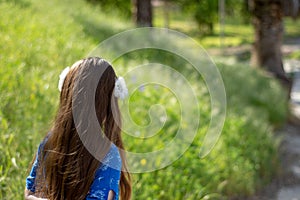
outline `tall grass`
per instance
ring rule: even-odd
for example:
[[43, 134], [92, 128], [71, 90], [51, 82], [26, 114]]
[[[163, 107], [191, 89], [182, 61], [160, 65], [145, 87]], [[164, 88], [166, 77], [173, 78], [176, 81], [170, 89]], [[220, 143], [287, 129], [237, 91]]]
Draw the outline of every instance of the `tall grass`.
[[128, 26], [119, 19], [106, 17], [100, 9], [91, 7], [83, 1], [73, 1], [71, 7], [68, 2], [58, 1], [1, 1], [0, 6], [1, 13], [0, 20], [0, 38], [1, 63], [0, 74], [1, 79], [0, 88], [1, 92], [0, 97], [0, 170], [1, 174], [0, 181], [0, 199], [21, 199], [24, 187], [24, 182], [29, 164], [35, 152], [40, 139], [46, 134], [49, 129], [57, 107], [59, 94], [57, 89], [58, 73], [66, 66], [85, 56], [97, 43], [113, 34], [118, 32]]

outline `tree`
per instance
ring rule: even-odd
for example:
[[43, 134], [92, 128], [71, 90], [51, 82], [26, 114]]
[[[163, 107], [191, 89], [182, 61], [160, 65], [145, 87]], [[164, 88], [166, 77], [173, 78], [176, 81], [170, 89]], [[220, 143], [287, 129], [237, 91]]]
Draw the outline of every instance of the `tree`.
[[255, 39], [252, 52], [252, 56], [251, 61], [252, 65], [261, 67], [265, 69], [279, 79], [284, 87], [287, 89], [290, 94], [292, 84], [292, 80], [287, 77], [283, 67], [281, 48], [282, 45], [283, 31], [284, 2], [289, 0], [250, 0], [250, 8], [252, 13], [253, 19], [253, 23], [255, 31]]
[[134, 14], [135, 21], [138, 27], [139, 26], [144, 26], [151, 27], [153, 26], [152, 21], [153, 16], [152, 11], [152, 7], [151, 0], [134, 0], [133, 3], [134, 3], [134, 7], [135, 9], [133, 14]]

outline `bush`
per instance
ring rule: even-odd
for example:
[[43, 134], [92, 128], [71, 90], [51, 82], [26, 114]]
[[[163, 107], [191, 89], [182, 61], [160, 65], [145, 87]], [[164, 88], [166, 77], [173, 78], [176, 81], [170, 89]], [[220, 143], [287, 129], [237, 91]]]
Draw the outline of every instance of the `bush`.
[[[257, 188], [269, 182], [276, 172], [278, 160], [277, 153], [277, 144], [272, 135], [273, 127], [282, 123], [286, 116], [286, 104], [285, 95], [276, 80], [268, 78], [261, 73], [249, 68], [241, 66], [225, 66], [221, 65], [220, 69], [224, 80], [228, 99], [227, 116], [221, 137], [213, 150], [207, 157], [200, 159], [199, 152], [204, 135], [208, 127], [210, 117], [209, 94], [204, 92], [200, 94], [201, 120], [201, 127], [193, 143], [182, 157], [166, 168], [153, 172], [134, 175], [134, 199], [221, 199], [229, 197], [239, 197], [253, 194]], [[180, 115], [174, 113], [179, 108], [170, 104], [170, 97], [163, 95], [162, 91], [150, 87], [142, 91], [136, 91], [137, 94], [133, 94], [132, 107], [140, 108], [136, 117], [135, 122], [139, 124], [148, 117], [148, 107], [158, 102], [165, 105], [167, 114], [171, 119], [159, 134], [145, 141], [125, 136], [125, 142], [131, 151], [147, 152], [157, 150], [153, 146], [158, 148], [162, 146], [173, 137], [170, 133], [177, 132]], [[146, 135], [148, 130], [139, 134]], [[167, 140], [162, 136], [167, 135]]]

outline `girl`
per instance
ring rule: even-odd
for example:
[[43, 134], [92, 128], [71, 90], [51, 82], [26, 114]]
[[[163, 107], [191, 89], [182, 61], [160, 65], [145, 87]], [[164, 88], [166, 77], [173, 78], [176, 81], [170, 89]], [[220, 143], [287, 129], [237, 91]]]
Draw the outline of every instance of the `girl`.
[[[110, 199], [118, 200], [120, 195], [122, 200], [129, 200], [131, 195], [131, 189], [130, 176], [127, 170], [124, 152], [117, 149], [123, 149], [123, 145], [121, 137], [121, 124], [120, 115], [117, 98], [124, 98], [127, 94], [127, 89], [124, 81], [121, 77], [117, 78], [112, 66], [104, 60], [96, 57], [92, 57], [78, 61], [70, 68], [66, 68], [60, 76], [59, 88], [61, 92], [60, 99], [59, 109], [52, 128], [39, 146], [37, 154], [34, 159], [30, 173], [26, 180], [25, 199], [47, 199], [51, 200], [66, 199], [70, 200], [73, 199], [79, 200], [84, 199]], [[103, 134], [112, 142], [105, 148], [105, 144], [100, 140], [92, 141], [97, 145], [96, 149], [101, 150], [99, 154], [103, 154], [102, 159], [96, 159], [93, 153], [87, 148], [87, 145], [80, 135], [82, 131], [77, 128], [74, 112], [74, 97], [78, 99], [79, 93], [89, 91], [91, 86], [79, 88], [78, 83], [83, 80], [93, 80], [98, 80], [95, 85], [94, 102], [94, 108], [98, 124], [101, 128], [99, 132], [93, 133], [99, 135]], [[85, 121], [89, 122], [90, 118], [85, 118]], [[79, 101], [85, 101], [86, 96]]]

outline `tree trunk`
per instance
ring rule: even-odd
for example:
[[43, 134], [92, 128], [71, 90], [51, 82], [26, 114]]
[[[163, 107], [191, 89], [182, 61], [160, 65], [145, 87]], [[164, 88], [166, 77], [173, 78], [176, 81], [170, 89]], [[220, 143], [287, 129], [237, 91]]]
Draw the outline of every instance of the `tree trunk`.
[[135, 0], [135, 19], [137, 26], [141, 26], [152, 27], [152, 7], [151, 0]]
[[278, 78], [284, 87], [288, 89], [289, 95], [291, 88], [291, 80], [287, 78], [283, 66], [281, 49], [283, 33], [283, 10], [282, 5], [280, 0], [251, 0], [251, 6], [253, 17], [253, 23], [255, 31], [255, 41], [253, 46], [251, 62], [252, 65], [261, 67], [265, 69]]

